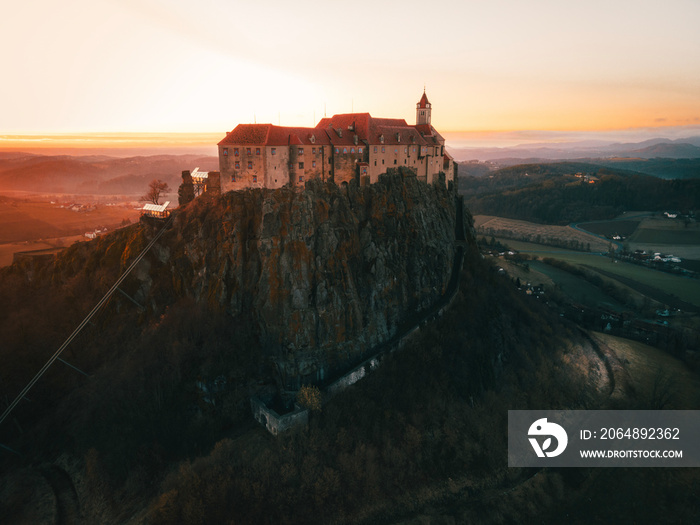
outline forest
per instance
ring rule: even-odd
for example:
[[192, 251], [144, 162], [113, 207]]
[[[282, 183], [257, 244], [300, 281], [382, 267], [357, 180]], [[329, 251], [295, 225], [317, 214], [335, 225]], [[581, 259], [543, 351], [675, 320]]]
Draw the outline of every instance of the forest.
[[[667, 180], [623, 170], [599, 167], [581, 163], [559, 163], [522, 165], [501, 169], [486, 177], [468, 177], [459, 179], [459, 192], [465, 196], [465, 203], [474, 215], [484, 214], [536, 222], [561, 225], [589, 220], [612, 219], [624, 211], [633, 210], [662, 211], [671, 210], [686, 212], [695, 210], [698, 204], [697, 197], [700, 193], [700, 179]], [[582, 177], [575, 177], [577, 173], [595, 178], [594, 182], [588, 182]]]

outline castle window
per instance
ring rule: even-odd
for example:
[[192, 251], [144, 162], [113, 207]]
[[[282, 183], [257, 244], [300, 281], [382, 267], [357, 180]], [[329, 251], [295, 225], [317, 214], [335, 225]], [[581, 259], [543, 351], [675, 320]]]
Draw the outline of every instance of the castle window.
[[312, 163], [312, 167], [315, 168], [316, 166], [316, 161], [313, 161]]
[[252, 154], [251, 149], [252, 148], [246, 148], [246, 153], [247, 155], [251, 155]]
[[408, 148], [406, 147], [405, 146], [404, 151], [405, 154], [408, 153]]
[[339, 148], [335, 148], [335, 153], [338, 154], [339, 152]]
[[271, 148], [271, 155], [276, 155], [276, 148], [272, 147], [274, 148]]
[[256, 148], [256, 155], [260, 155], [261, 151], [260, 148]]
[[355, 147], [351, 148], [351, 153], [354, 154], [355, 152], [355, 148], [353, 148]]
[[386, 164], [385, 163], [385, 161], [383, 158], [382, 160], [382, 165]]
[[236, 182], [236, 178], [235, 174], [231, 176], [231, 182]]
[[398, 148], [395, 148], [394, 153], [397, 154], [398, 152]]
[[347, 148], [343, 148], [343, 154], [347, 154]]
[[257, 177], [255, 174], [253, 177], [253, 182], [256, 183], [257, 183]]
[[304, 177], [303, 176], [299, 176], [298, 180], [299, 182], [303, 182], [304, 181]]
[[298, 148], [298, 153], [299, 155], [303, 155], [304, 153], [304, 148]]
[[377, 166], [377, 162], [375, 159], [374, 164], [376, 166]]
[[394, 165], [398, 164], [397, 163], [397, 159], [394, 159]]
[[234, 148], [234, 156], [238, 156], [239, 154], [239, 148]]
[[248, 169], [252, 169], [253, 168], [253, 164], [252, 161], [248, 161]]
[[385, 148], [386, 147], [382, 146], [382, 151], [381, 149], [382, 153], [385, 153]]
[[241, 162], [237, 161], [235, 163], [235, 169], [240, 169], [240, 163]]
[[299, 162], [298, 167], [299, 165], [299, 169], [304, 169], [304, 164], [303, 162]]
[[312, 154], [314, 154], [315, 156], [316, 152], [316, 148], [312, 148]]
[[377, 153], [378, 149], [377, 146], [374, 146], [373, 151], [375, 153]]
[[416, 152], [416, 148], [414, 146], [412, 149], [413, 154], [414, 153]]
[[223, 148], [223, 156], [228, 156], [228, 148]]
[[363, 148], [361, 147], [359, 148], [358, 149], [358, 153], [362, 154], [363, 152]]

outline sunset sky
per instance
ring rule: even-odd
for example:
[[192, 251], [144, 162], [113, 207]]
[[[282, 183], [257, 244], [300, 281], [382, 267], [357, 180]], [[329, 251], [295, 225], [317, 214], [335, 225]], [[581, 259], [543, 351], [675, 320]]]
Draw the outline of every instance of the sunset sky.
[[581, 2], [554, 0], [432, 0], [357, 0], [353, 2], [198, 0], [26, 0], [6, 5], [0, 20], [3, 80], [0, 84], [0, 135], [105, 132], [225, 132], [241, 122], [312, 126], [326, 113], [367, 112], [379, 117], [402, 117], [412, 123], [424, 84], [433, 106], [433, 123], [440, 131], [597, 130], [661, 127], [677, 134], [676, 126], [687, 126], [688, 135], [700, 133], [700, 0], [588, 0]]

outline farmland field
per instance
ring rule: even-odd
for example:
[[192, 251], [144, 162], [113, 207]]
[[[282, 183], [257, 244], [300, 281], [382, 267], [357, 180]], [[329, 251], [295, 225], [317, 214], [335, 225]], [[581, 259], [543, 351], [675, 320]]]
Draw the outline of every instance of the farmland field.
[[683, 258], [700, 260], [700, 222], [654, 217], [643, 220], [635, 232], [628, 239], [631, 249], [644, 250], [651, 253], [656, 252], [670, 253]]
[[613, 263], [606, 257], [595, 254], [578, 252], [530, 243], [500, 239], [504, 243], [518, 251], [540, 257], [550, 257], [562, 260], [572, 264], [590, 267], [594, 270], [599, 269], [605, 271], [609, 275], [623, 277], [625, 284], [635, 281], [648, 287], [656, 288], [666, 293], [675, 295], [682, 300], [700, 307], [700, 279], [692, 279], [662, 272], [625, 262]]
[[632, 234], [637, 228], [641, 221], [639, 220], [613, 220], [609, 221], [600, 221], [583, 223], [579, 223], [578, 227], [585, 230], [602, 236], [611, 237], [615, 235], [628, 236]]
[[615, 235], [626, 237], [625, 242], [631, 250], [639, 250], [651, 253], [657, 252], [670, 253], [684, 259], [700, 260], [700, 223], [686, 219], [671, 219], [658, 215], [653, 216], [647, 212], [630, 212], [612, 220], [581, 223], [577, 225], [581, 229], [610, 238]]
[[530, 262], [530, 268], [535, 270], [549, 277], [560, 286], [563, 292], [577, 302], [584, 304], [593, 304], [602, 305], [612, 310], [620, 312], [627, 310], [624, 306], [620, 304], [597, 287], [592, 285], [584, 279], [571, 274], [564, 270], [549, 265], [543, 262], [537, 261]]
[[549, 244], [560, 242], [575, 242], [585, 247], [590, 246], [591, 251], [603, 251], [608, 249], [608, 242], [596, 236], [567, 226], [547, 225], [499, 217], [480, 215], [474, 216], [475, 226], [480, 235], [491, 235], [505, 237], [508, 231], [508, 237], [527, 240], [534, 242], [538, 241]]
[[82, 239], [84, 233], [93, 231], [97, 228], [107, 228], [109, 232], [118, 227], [125, 220], [133, 222], [138, 220], [140, 213], [133, 205], [126, 204], [109, 206], [101, 204], [80, 206], [76, 204], [73, 209], [55, 203], [34, 201], [27, 199], [13, 199], [0, 196], [0, 267], [12, 263], [13, 252], [63, 247], [69, 245], [78, 239]]
[[637, 243], [671, 245], [700, 245], [700, 230], [664, 230], [641, 228], [630, 238], [630, 242]]

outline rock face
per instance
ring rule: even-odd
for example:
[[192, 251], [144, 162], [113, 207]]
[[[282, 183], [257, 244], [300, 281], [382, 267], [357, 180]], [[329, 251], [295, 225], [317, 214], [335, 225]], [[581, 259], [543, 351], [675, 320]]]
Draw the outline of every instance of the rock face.
[[455, 193], [441, 182], [430, 186], [411, 177], [392, 174], [369, 186], [308, 183], [304, 191], [280, 190], [251, 190], [227, 193], [214, 200], [199, 199], [176, 215], [173, 228], [160, 240], [157, 255], [159, 270], [152, 267], [140, 282], [145, 296], [153, 284], [154, 272], [166, 270], [176, 294], [190, 296], [235, 315], [243, 313], [250, 317], [264, 349], [274, 360], [282, 388], [296, 388], [303, 382], [320, 380], [357, 359], [376, 345], [389, 339], [412, 316], [428, 307], [443, 294], [451, 275], [455, 249]]

